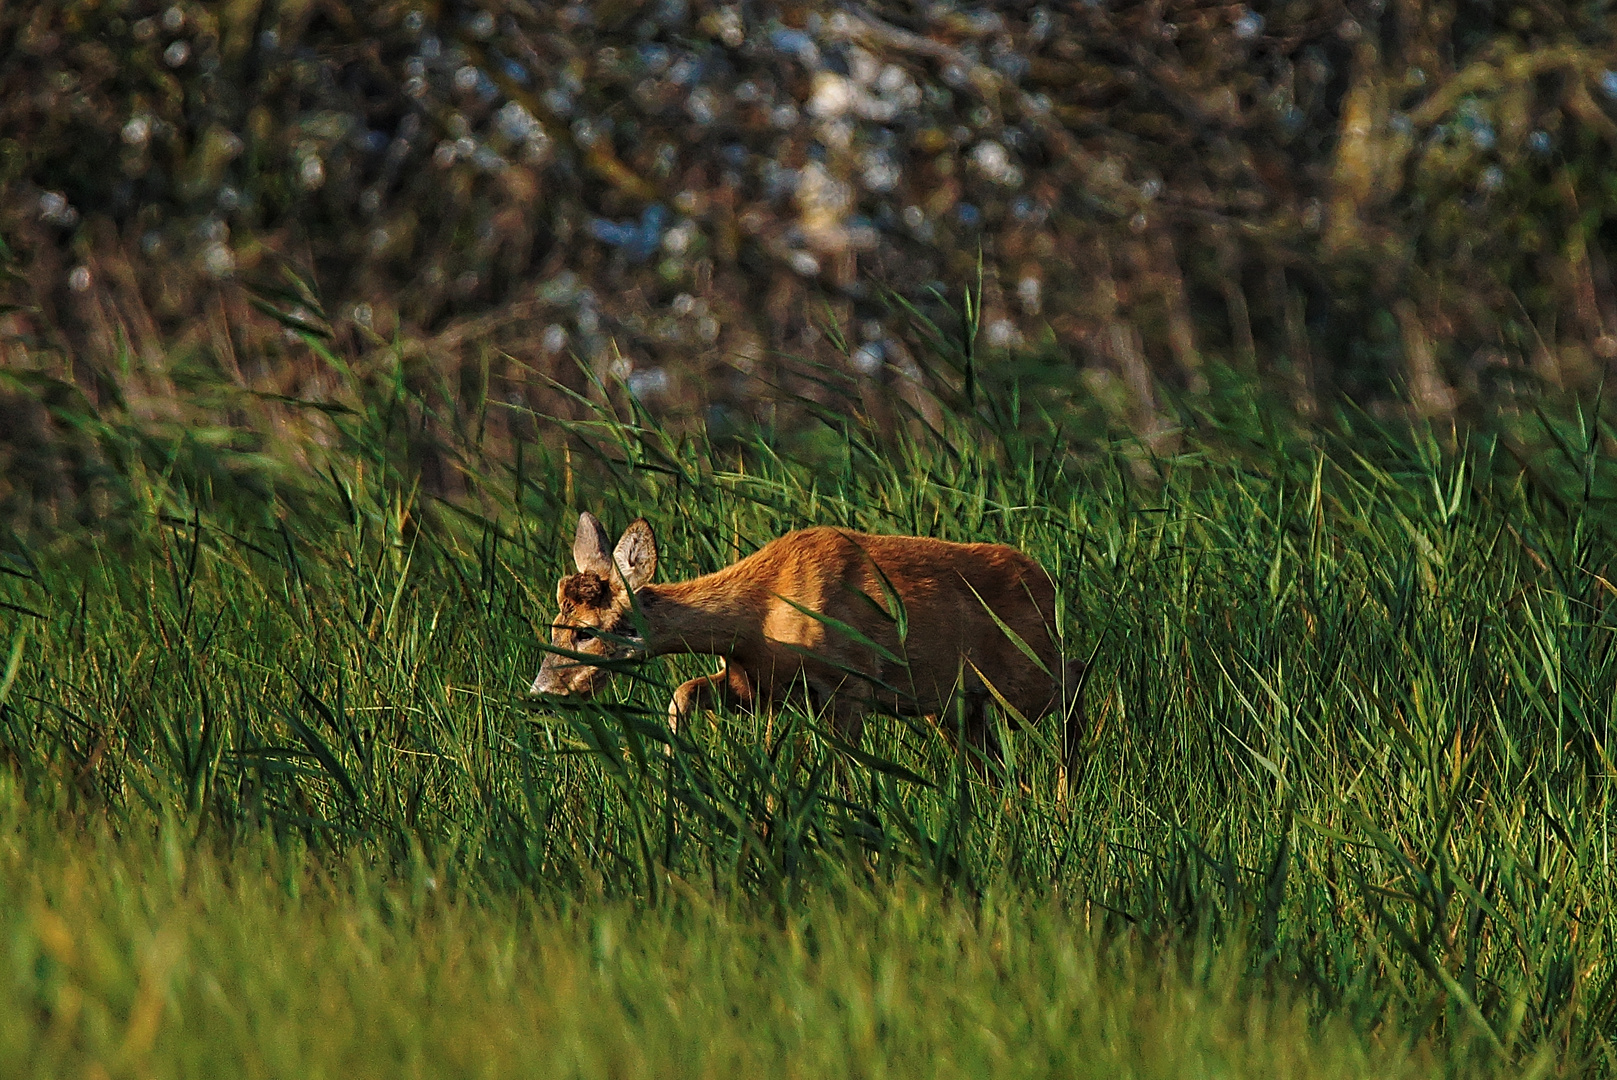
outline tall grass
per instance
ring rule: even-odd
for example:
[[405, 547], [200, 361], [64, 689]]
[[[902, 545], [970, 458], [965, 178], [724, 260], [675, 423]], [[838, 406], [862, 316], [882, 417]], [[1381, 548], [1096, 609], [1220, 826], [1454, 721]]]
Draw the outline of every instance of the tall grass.
[[[420, 866], [467, 903], [583, 905], [665, 921], [694, 900], [816, 933], [879, 934], [872, 922], [827, 931], [826, 889], [857, 905], [896, 895], [907, 919], [1034, 910], [1026, 942], [1075, 931], [1142, 941], [1167, 965], [1228, 952], [1219, 985], [1289, 988], [1320, 1023], [1406, 1045], [1441, 1045], [1460, 1062], [1610, 1069], [1617, 1007], [1610, 872], [1612, 660], [1611, 434], [1594, 410], [1482, 440], [1390, 431], [1347, 413], [1330, 433], [1305, 436], [1238, 409], [1187, 418], [1176, 450], [1083, 440], [987, 379], [934, 431], [918, 420], [890, 435], [830, 412], [812, 441], [766, 432], [723, 444], [665, 429], [637, 407], [593, 406], [568, 428], [568, 452], [540, 443], [501, 463], [463, 452], [470, 497], [452, 504], [425, 497], [397, 448], [420, 405], [384, 379], [332, 417], [339, 435], [320, 467], [252, 491], [208, 482], [191, 451], [130, 453], [125, 512], [112, 527], [10, 538], [0, 564], [0, 751], [26, 804], [200, 850], [303, 852], [405, 890]], [[660, 718], [671, 687], [702, 669], [690, 658], [659, 660], [617, 677], [608, 701], [569, 709], [526, 702], [579, 508], [619, 526], [642, 514], [657, 527], [665, 580], [717, 569], [789, 528], [818, 523], [1019, 545], [1054, 573], [1068, 655], [1093, 656], [1086, 739], [1064, 785], [1058, 728], [1007, 731], [1004, 765], [977, 770], [927, 723], [872, 722], [861, 748], [839, 746], [813, 714], [721, 715], [672, 739]]]

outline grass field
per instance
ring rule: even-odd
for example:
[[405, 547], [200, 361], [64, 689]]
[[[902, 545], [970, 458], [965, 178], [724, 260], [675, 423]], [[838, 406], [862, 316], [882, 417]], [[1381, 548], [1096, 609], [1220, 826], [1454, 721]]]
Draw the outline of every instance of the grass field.
[[[829, 423], [812, 441], [764, 433], [719, 445], [602, 411], [575, 427], [568, 455], [529, 445], [511, 461], [464, 456], [469, 497], [452, 505], [424, 497], [395, 446], [413, 410], [394, 390], [359, 398], [321, 462], [270, 469], [205, 439], [125, 444], [100, 522], [8, 537], [0, 551], [0, 1056], [26, 1075], [967, 1075], [1263, 1076], [1609, 1074], [1617, 1013], [1610, 861], [1614, 679], [1611, 433], [1593, 417], [1537, 418], [1483, 439], [1384, 430], [1351, 413], [1310, 437], [1234, 408], [1150, 452], [1135, 440], [1076, 439], [1003, 393], [931, 434], [879, 438], [861, 425]], [[1088, 729], [1069, 791], [1060, 783], [1057, 727], [1008, 732], [1003, 771], [985, 778], [924, 723], [872, 721], [858, 756], [830, 744], [817, 717], [722, 715], [670, 743], [660, 717], [670, 687], [702, 665], [672, 658], [617, 677], [607, 701], [570, 711], [526, 703], [578, 509], [616, 528], [643, 514], [658, 528], [664, 581], [720, 567], [788, 528], [816, 523], [1018, 544], [1055, 574], [1069, 655], [1093, 656]]]

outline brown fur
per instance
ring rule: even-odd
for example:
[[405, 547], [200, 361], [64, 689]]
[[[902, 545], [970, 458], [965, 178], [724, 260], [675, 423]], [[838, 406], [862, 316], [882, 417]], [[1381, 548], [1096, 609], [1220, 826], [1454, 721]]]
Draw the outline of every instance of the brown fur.
[[[1077, 724], [1076, 694], [1083, 664], [1062, 661], [1054, 633], [1055, 595], [1049, 575], [1035, 561], [1007, 545], [954, 543], [919, 537], [873, 535], [822, 526], [789, 533], [723, 570], [687, 582], [656, 585], [634, 581], [623, 554], [641, 559], [634, 567], [648, 580], [656, 562], [650, 527], [637, 520], [619, 544], [613, 581], [589, 574], [608, 587], [604, 598], [571, 584], [586, 574], [561, 579], [555, 645], [576, 651], [617, 658], [678, 653], [712, 654], [724, 659], [717, 673], [679, 686], [668, 710], [673, 726], [710, 705], [775, 706], [804, 693], [812, 706], [828, 710], [841, 737], [857, 744], [866, 714], [935, 715], [950, 730], [962, 704], [969, 741], [990, 752], [996, 750], [984, 713], [995, 693], [1030, 722], [1071, 702], [1070, 726]], [[534, 691], [588, 695], [608, 673], [550, 653], [534, 685]], [[590, 514], [581, 519], [576, 558], [604, 562], [604, 533]], [[909, 629], [902, 642], [888, 606], [882, 575], [902, 602]], [[985, 604], [1033, 650], [1053, 678], [1027, 657], [988, 614]], [[601, 629], [633, 636], [640, 625], [646, 639], [625, 645], [589, 635]], [[833, 624], [845, 623], [882, 648], [872, 648]], [[1068, 746], [1076, 742], [1077, 728], [1069, 726]]]
[[577, 607], [597, 607], [607, 604], [610, 598], [611, 586], [607, 579], [593, 573], [579, 573], [562, 579], [559, 585], [559, 597], [562, 603]]

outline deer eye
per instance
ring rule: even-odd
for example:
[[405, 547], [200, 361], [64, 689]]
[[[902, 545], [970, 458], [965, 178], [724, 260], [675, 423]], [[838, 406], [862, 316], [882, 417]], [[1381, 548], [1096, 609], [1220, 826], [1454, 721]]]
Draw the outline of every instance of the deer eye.
[[595, 630], [575, 630], [572, 635], [580, 641], [591, 641], [595, 640]]

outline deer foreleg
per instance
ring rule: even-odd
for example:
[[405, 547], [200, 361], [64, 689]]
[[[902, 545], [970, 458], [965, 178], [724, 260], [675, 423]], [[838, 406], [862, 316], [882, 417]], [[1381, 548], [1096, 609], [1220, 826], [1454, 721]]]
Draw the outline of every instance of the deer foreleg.
[[722, 661], [720, 669], [713, 674], [687, 681], [677, 688], [668, 707], [668, 722], [671, 731], [678, 731], [682, 723], [699, 713], [717, 707], [749, 706], [753, 699], [752, 687], [744, 671], [726, 661]]

